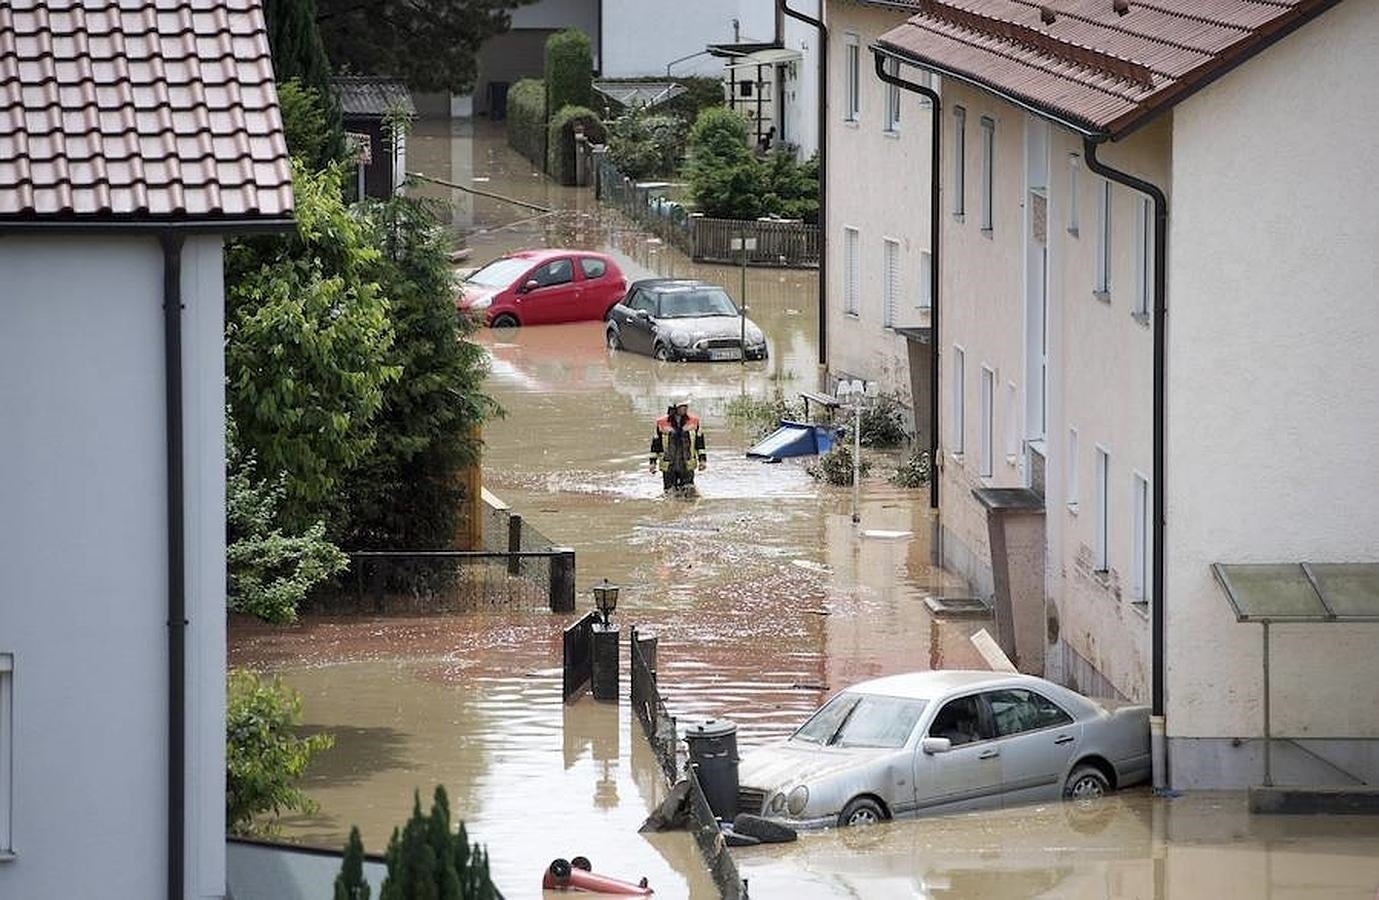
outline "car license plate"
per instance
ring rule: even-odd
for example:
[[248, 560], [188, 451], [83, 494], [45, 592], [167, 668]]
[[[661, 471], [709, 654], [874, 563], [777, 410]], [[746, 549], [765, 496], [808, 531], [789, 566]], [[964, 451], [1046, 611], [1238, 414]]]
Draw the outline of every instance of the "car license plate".
[[741, 352], [740, 348], [711, 348], [708, 352], [710, 360], [736, 360], [741, 358]]

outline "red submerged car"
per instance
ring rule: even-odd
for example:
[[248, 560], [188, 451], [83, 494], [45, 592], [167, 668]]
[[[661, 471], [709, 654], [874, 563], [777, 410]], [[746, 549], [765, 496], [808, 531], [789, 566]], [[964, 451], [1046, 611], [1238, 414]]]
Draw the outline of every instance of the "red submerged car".
[[544, 249], [517, 252], [490, 262], [470, 275], [461, 285], [457, 305], [460, 310], [482, 315], [484, 323], [493, 327], [509, 327], [588, 320], [602, 320], [608, 312], [626, 293], [626, 279], [614, 261], [604, 254], [570, 250]]

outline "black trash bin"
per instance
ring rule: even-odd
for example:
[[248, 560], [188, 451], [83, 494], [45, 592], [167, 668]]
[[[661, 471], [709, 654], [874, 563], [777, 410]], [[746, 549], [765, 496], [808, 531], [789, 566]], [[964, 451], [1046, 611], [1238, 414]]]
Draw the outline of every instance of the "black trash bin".
[[696, 765], [700, 784], [712, 811], [719, 819], [732, 820], [737, 813], [739, 781], [736, 725], [725, 720], [712, 719], [686, 727], [685, 738], [691, 763]]

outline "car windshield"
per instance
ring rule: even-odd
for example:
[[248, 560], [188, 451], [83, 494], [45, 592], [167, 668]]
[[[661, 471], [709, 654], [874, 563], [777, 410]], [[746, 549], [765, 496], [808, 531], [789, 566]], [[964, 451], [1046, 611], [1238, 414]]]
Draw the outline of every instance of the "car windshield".
[[662, 294], [660, 300], [660, 318], [684, 318], [714, 316], [738, 316], [738, 310], [723, 290], [716, 288], [694, 289], [670, 291]]
[[791, 739], [820, 745], [847, 748], [900, 748], [906, 743], [926, 704], [925, 700], [899, 698], [843, 692], [836, 696], [795, 732]]
[[467, 278], [466, 283], [493, 288], [506, 288], [525, 272], [532, 264], [530, 260], [518, 257], [509, 257], [496, 260], [482, 267]]

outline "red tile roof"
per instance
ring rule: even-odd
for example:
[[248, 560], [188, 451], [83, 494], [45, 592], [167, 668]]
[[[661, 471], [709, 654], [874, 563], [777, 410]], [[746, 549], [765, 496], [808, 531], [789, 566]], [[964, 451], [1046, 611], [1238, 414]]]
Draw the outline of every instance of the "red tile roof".
[[1025, 0], [914, 0], [915, 15], [879, 38], [882, 48], [922, 66], [972, 82], [1092, 134], [1121, 136], [1340, 1], [1334, 0], [1052, 0], [1042, 3]]
[[282, 129], [260, 0], [0, 0], [0, 223], [37, 220], [167, 222], [286, 220], [292, 212], [291, 172]]

